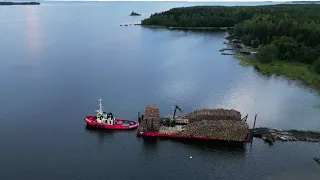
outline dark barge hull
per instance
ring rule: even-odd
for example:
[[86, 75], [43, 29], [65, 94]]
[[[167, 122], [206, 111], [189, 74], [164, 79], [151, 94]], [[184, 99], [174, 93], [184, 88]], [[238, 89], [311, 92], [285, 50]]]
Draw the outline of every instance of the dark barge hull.
[[[215, 139], [210, 137], [196, 136], [186, 136], [180, 135], [168, 134], [164, 134], [157, 132], [146, 132], [140, 131], [138, 130], [136, 134], [141, 137], [159, 138], [176, 139], [190, 140], [194, 140], [212, 142], [218, 142], [235, 143], [251, 143], [252, 141], [252, 139], [246, 139], [242, 141], [231, 141], [223, 139]], [[249, 134], [248, 137], [251, 137]]]

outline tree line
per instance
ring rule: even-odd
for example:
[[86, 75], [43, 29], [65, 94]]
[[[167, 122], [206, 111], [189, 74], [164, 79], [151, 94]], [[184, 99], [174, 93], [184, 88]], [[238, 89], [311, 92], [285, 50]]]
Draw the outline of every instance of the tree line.
[[174, 8], [164, 12], [152, 14], [150, 17], [142, 21], [142, 25], [154, 25], [172, 27], [234, 27], [234, 29], [230, 32], [232, 36], [241, 40], [245, 45], [260, 49], [257, 54], [257, 59], [263, 63], [269, 63], [275, 61], [286, 61], [303, 63], [313, 65], [313, 69], [320, 74], [320, 4], [282, 4], [280, 5], [250, 6], [235, 6], [231, 7], [223, 6], [199, 6], [178, 8]]

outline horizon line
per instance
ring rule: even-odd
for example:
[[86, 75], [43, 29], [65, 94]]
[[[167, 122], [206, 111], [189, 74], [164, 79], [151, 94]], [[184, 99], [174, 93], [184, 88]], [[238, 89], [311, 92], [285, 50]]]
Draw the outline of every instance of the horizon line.
[[[270, 1], [266, 0], [38, 0], [39, 2], [42, 1], [75, 1], [84, 2], [89, 1], [94, 2], [92, 1], [101, 2], [105, 2], [103, 1], [109, 2], [113, 2], [124, 1], [128, 2], [143, 1], [161, 1], [165, 2], [169, 1], [174, 2], [298, 2], [319, 2], [319, 0], [268, 0]], [[27, 0], [21, 0], [24, 1], [29, 1]]]

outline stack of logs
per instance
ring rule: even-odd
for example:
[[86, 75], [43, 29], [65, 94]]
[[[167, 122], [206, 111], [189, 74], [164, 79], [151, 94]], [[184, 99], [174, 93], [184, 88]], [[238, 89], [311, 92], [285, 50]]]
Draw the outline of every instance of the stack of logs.
[[181, 125], [177, 125], [173, 127], [161, 126], [159, 130], [159, 133], [166, 134], [177, 134], [183, 130], [183, 126]]
[[231, 110], [219, 108], [220, 109], [199, 109], [192, 112], [183, 116], [184, 118], [189, 119], [190, 124], [191, 123], [196, 121], [207, 120], [232, 120], [241, 121], [241, 113], [238, 111], [231, 109]]
[[249, 128], [246, 123], [241, 121], [241, 113], [235, 110], [219, 109], [200, 109], [193, 112], [183, 116], [184, 118], [188, 118], [190, 123], [188, 125], [184, 126], [183, 130], [176, 134], [182, 135], [195, 136], [205, 136], [217, 139], [221, 139], [233, 141], [240, 141], [245, 140], [249, 132]]
[[248, 125], [240, 121], [230, 120], [217, 120], [213, 121], [207, 120], [203, 120], [201, 121], [197, 121], [193, 123], [186, 125], [183, 130], [179, 133], [178, 132], [179, 135], [196, 136], [203, 136], [210, 137], [216, 139], [221, 139], [233, 141], [240, 141], [245, 140], [248, 134], [248, 129], [249, 129]]
[[160, 125], [160, 112], [158, 107], [156, 106], [151, 106], [149, 105], [145, 107], [144, 116], [141, 123], [143, 127], [145, 127], [147, 131], [159, 131]]

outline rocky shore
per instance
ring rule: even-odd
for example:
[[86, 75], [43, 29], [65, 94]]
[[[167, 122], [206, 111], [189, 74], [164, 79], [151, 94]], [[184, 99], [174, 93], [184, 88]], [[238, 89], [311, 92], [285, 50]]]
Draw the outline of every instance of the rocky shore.
[[287, 130], [275, 129], [264, 127], [259, 127], [261, 128], [256, 128], [253, 130], [251, 129], [252, 132], [254, 137], [261, 138], [266, 142], [272, 144], [276, 141], [301, 141], [316, 142], [320, 142], [320, 132], [315, 131], [297, 130]]
[[320, 156], [316, 157], [314, 157], [314, 160], [320, 164]]
[[[252, 47], [244, 45], [242, 41], [236, 38], [234, 38], [231, 36], [230, 36], [226, 38], [227, 40], [228, 41], [224, 43], [231, 46], [231, 48], [225, 48], [218, 50], [220, 51], [222, 55], [234, 55], [238, 54], [249, 55], [256, 54], [257, 52], [252, 50]], [[236, 53], [225, 53], [223, 52], [227, 50], [232, 51], [233, 51]]]

